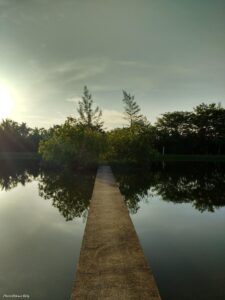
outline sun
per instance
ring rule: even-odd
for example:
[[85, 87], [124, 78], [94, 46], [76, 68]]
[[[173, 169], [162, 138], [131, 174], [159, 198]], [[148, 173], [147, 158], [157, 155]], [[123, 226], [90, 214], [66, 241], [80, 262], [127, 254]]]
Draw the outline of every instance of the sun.
[[10, 91], [7, 87], [3, 86], [0, 85], [0, 119], [2, 119], [7, 118], [10, 114], [12, 110], [13, 106], [13, 101], [12, 96]]

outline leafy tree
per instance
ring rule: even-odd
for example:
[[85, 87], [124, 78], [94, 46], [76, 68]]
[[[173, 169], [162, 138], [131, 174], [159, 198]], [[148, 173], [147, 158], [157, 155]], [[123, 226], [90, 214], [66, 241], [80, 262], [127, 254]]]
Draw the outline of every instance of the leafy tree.
[[117, 128], [107, 133], [108, 141], [108, 149], [107, 158], [112, 161], [117, 161], [130, 162], [140, 164], [144, 164], [149, 162], [152, 157], [156, 154], [153, 143], [153, 128], [150, 124], [145, 117], [139, 114], [140, 108], [134, 100], [134, 96], [132, 96], [125, 91], [123, 91], [125, 107], [125, 112], [126, 118], [129, 122], [130, 126], [125, 128]]
[[118, 128], [113, 130], [108, 133], [108, 159], [113, 161], [117, 161], [132, 162], [139, 164], [147, 164], [156, 153], [154, 149], [153, 141], [152, 128], [151, 126], [135, 126], [135, 128], [133, 124], [133, 128]]
[[225, 109], [219, 104], [212, 103], [208, 104], [202, 103], [194, 108], [191, 112], [176, 111], [162, 114], [155, 124], [156, 132], [156, 141], [157, 149], [161, 152], [163, 147], [165, 147], [165, 153], [182, 154], [218, 154], [225, 153]]
[[104, 134], [94, 129], [87, 127], [87, 126], [77, 122], [74, 118], [68, 118], [64, 124], [51, 129], [48, 137], [40, 142], [39, 152], [42, 156], [44, 160], [64, 165], [81, 166], [86, 166], [97, 162], [103, 150], [105, 139]]
[[203, 103], [194, 108], [195, 117], [194, 119], [194, 123], [196, 127], [196, 132], [198, 136], [198, 145], [199, 149], [208, 153], [220, 153], [225, 144], [225, 110], [220, 104], [212, 103], [207, 105]]
[[27, 139], [29, 135], [30, 130], [25, 123], [22, 123], [21, 125], [14, 121], [9, 119], [3, 120], [0, 126], [0, 150], [4, 152], [13, 152], [28, 151], [28, 146]]
[[99, 130], [101, 129], [103, 125], [103, 121], [101, 119], [102, 115], [102, 111], [97, 105], [94, 109], [93, 106], [94, 102], [93, 101], [92, 96], [89, 91], [87, 87], [88, 86], [84, 86], [84, 93], [82, 97], [82, 101], [79, 101], [78, 103], [78, 107], [77, 111], [78, 111], [80, 117], [79, 119], [80, 123], [90, 128], [94, 128]]
[[195, 134], [196, 130], [193, 123], [194, 115], [192, 112], [174, 111], [176, 112], [169, 112], [165, 113], [159, 118], [155, 124], [156, 130], [156, 145], [159, 152], [162, 152], [163, 147], [166, 153], [185, 153], [187, 152], [192, 153], [195, 142]]
[[35, 128], [33, 129], [27, 126], [28, 125], [24, 122], [20, 124], [12, 120], [8, 119], [2, 121], [0, 125], [0, 151], [5, 152], [37, 152], [38, 150], [38, 146], [40, 141], [45, 135], [47, 131], [45, 129], [41, 128], [42, 129]]
[[29, 146], [30, 150], [33, 151], [37, 152], [38, 150], [39, 145], [40, 141], [46, 137], [48, 133], [48, 131], [47, 130], [43, 128], [39, 128], [35, 127], [30, 129], [30, 133], [28, 138]]
[[189, 134], [194, 130], [194, 128], [192, 124], [193, 120], [193, 113], [189, 112], [177, 111], [173, 112], [169, 112], [162, 114], [162, 116], [157, 120], [156, 125], [158, 131], [163, 132], [169, 135], [180, 135], [185, 136]]
[[125, 105], [124, 110], [125, 108], [125, 119], [128, 120], [131, 128], [133, 124], [138, 122], [142, 120], [142, 115], [139, 114], [140, 110], [141, 110], [139, 106], [134, 100], [134, 94], [133, 96], [125, 91], [123, 89], [123, 101]]

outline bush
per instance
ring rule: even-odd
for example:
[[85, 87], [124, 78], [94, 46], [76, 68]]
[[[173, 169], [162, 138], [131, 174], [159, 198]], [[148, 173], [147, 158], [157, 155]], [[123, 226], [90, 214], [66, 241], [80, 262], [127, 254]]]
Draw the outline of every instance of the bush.
[[150, 162], [151, 158], [156, 155], [156, 151], [154, 150], [152, 130], [150, 126], [134, 126], [127, 128], [119, 128], [115, 129], [108, 133], [108, 151], [107, 156], [108, 160], [115, 161], [128, 162], [132, 162], [140, 164], [144, 164]]
[[103, 133], [97, 130], [81, 124], [76, 122], [76, 120], [72, 118], [68, 118], [64, 124], [51, 129], [49, 135], [45, 140], [41, 141], [39, 148], [39, 152], [42, 156], [44, 160], [58, 164], [76, 166], [86, 166], [97, 162], [104, 148], [104, 144], [105, 138]]

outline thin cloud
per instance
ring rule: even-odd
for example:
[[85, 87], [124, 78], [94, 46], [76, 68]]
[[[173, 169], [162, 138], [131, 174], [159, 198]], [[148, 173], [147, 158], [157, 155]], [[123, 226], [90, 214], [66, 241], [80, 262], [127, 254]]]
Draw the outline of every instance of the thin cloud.
[[78, 101], [82, 101], [82, 98], [78, 96], [76, 97], [72, 97], [65, 100], [68, 102], [69, 102], [77, 104], [80, 102]]
[[60, 63], [56, 65], [48, 66], [50, 65], [42, 65], [36, 61], [30, 61], [30, 65], [35, 72], [35, 78], [37, 83], [50, 82], [63, 84], [63, 85], [81, 81], [87, 80], [92, 77], [106, 73], [107, 68], [110, 63], [110, 61], [104, 58], [96, 58], [85, 58], [77, 60], [65, 61]]
[[115, 128], [119, 127], [124, 126], [126, 125], [126, 121], [124, 119], [124, 114], [121, 112], [116, 110], [104, 109], [103, 108], [102, 115], [102, 116], [104, 123], [105, 126], [104, 127], [109, 130]]

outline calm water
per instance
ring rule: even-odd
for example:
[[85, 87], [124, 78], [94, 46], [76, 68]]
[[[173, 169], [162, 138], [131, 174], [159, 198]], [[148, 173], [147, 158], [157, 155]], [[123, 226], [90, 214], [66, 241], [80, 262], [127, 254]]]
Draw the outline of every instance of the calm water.
[[[130, 170], [122, 172], [114, 169], [120, 188], [130, 212], [146, 256], [149, 261], [158, 285], [163, 300], [225, 300], [225, 165], [178, 163], [174, 164], [170, 164], [154, 166], [147, 172]], [[94, 173], [56, 172], [47, 172], [43, 170], [34, 162], [14, 162], [8, 163], [1, 161], [0, 178], [0, 295], [9, 294], [30, 294], [30, 299], [39, 300], [55, 299], [60, 300], [69, 299], [74, 277], [86, 220], [87, 212], [94, 182]]]
[[114, 169], [120, 188], [128, 207], [142, 246], [153, 271], [163, 300], [225, 300], [225, 166], [209, 164], [189, 163], [183, 164], [179, 163], [171, 164], [154, 166], [148, 172], [132, 171], [122, 172]]
[[87, 211], [94, 181], [94, 173], [87, 174], [64, 172], [43, 172], [36, 163], [20, 162], [7, 163], [0, 160], [1, 165], [0, 170], [0, 297], [5, 294], [28, 294], [32, 300], [43, 300], [56, 299], [60, 300], [69, 299], [74, 279], [76, 264], [78, 259], [84, 230]]

